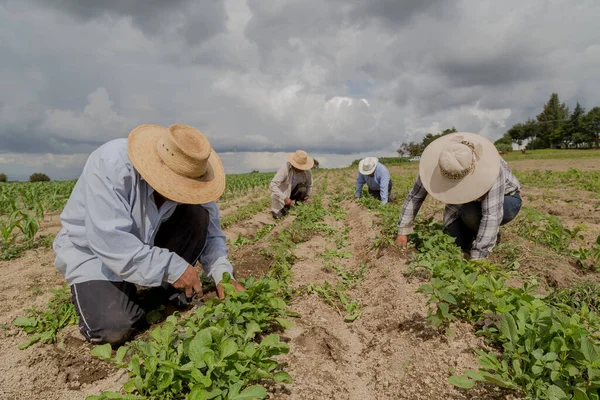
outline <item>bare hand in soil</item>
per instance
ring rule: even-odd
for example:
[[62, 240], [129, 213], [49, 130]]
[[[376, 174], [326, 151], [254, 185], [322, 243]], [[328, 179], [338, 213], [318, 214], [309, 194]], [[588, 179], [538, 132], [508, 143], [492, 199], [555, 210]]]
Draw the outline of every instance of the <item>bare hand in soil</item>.
[[399, 246], [403, 248], [406, 248], [407, 246], [408, 239], [406, 235], [398, 235], [395, 241], [395, 243]]
[[286, 198], [284, 201], [285, 205], [292, 205], [292, 200], [290, 198]]
[[185, 271], [178, 280], [173, 283], [173, 286], [177, 289], [184, 291], [187, 298], [191, 298], [195, 293], [200, 296], [202, 296], [202, 287], [196, 270], [192, 266], [188, 265], [187, 269]]
[[[225, 298], [224, 289], [222, 285], [222, 280], [217, 286], [217, 294], [219, 299], [222, 300]], [[230, 282], [237, 291], [243, 291], [245, 290], [244, 286], [240, 283], [234, 280], [230, 280], [232, 281]]]

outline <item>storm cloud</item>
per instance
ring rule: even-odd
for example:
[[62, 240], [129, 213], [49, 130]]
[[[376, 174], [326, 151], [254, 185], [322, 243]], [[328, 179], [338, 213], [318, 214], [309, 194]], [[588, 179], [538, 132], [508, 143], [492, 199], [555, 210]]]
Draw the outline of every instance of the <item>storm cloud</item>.
[[472, 1], [412, 0], [282, 0], [132, 1], [52, 0], [0, 0], [0, 170], [17, 179], [43, 168], [57, 178], [76, 178], [89, 152], [110, 139], [125, 137], [137, 124], [190, 124], [203, 131], [223, 158], [228, 172], [275, 168], [284, 160], [283, 153], [301, 148], [319, 156], [324, 166], [336, 167], [363, 155], [389, 155], [404, 140], [417, 140], [426, 133], [451, 127], [480, 133], [496, 140], [513, 124], [536, 115], [553, 91], [572, 108], [577, 100], [587, 109], [600, 104], [600, 31], [597, 27], [600, 3], [593, 0]]

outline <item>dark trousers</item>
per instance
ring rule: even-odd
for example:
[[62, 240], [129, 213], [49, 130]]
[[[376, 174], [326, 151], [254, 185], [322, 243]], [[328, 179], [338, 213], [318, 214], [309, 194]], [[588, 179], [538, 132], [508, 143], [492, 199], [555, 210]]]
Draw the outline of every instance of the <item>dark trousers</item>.
[[[381, 195], [380, 190], [371, 190], [369, 187], [368, 191], [371, 196], [378, 200], [381, 200]], [[390, 198], [392, 191], [392, 182], [390, 179], [388, 186], [388, 199]]]
[[[308, 196], [308, 187], [305, 183], [300, 183], [293, 187], [290, 196], [291, 201], [300, 202], [305, 201]], [[290, 206], [286, 204], [280, 212], [281, 215], [285, 215], [289, 210]]]
[[[480, 201], [474, 201], [463, 205], [461, 209], [461, 216], [447, 227], [447, 233], [456, 239], [456, 243], [463, 251], [467, 251], [471, 250], [472, 244], [478, 233], [482, 216], [481, 205]], [[503, 211], [503, 218], [501, 225], [507, 224], [517, 216], [521, 208], [522, 200], [518, 191], [516, 194], [504, 196]]]
[[[95, 280], [71, 285], [72, 298], [79, 316], [79, 328], [86, 340], [95, 343], [109, 343], [116, 345], [123, 343], [136, 331], [143, 329], [147, 326], [145, 317], [147, 312], [171, 301], [176, 306], [186, 306], [179, 300], [181, 292], [165, 281], [160, 287], [147, 289], [138, 294], [136, 286], [132, 283]], [[178, 205], [172, 216], [161, 224], [155, 238], [154, 246], [164, 248], [176, 253], [192, 265], [197, 261], [206, 242], [209, 220], [209, 212], [200, 205], [183, 205]]]

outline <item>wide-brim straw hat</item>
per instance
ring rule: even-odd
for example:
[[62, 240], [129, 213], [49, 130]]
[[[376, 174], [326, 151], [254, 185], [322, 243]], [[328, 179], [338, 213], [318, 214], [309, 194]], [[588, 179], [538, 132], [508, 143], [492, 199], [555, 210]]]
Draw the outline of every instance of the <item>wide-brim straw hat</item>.
[[172, 125], [167, 128], [155, 125], [141, 125], [132, 130], [128, 137], [128, 154], [133, 165], [140, 175], [153, 189], [166, 198], [175, 202], [185, 204], [203, 204], [217, 200], [222, 194], [225, 188], [225, 172], [221, 161], [217, 154], [213, 151], [207, 138], [199, 131], [191, 126], [183, 125]]
[[300, 170], [309, 170], [313, 168], [314, 164], [314, 159], [309, 156], [306, 152], [298, 149], [295, 153], [287, 153], [287, 158], [290, 163], [296, 168]]
[[359, 167], [358, 165], [359, 172], [363, 175], [371, 175], [375, 170], [377, 166], [378, 162], [378, 158], [374, 157], [366, 157], [359, 162]]
[[498, 178], [500, 170], [500, 156], [493, 143], [483, 136], [474, 133], [462, 132], [457, 132], [440, 137], [429, 144], [422, 153], [419, 166], [419, 175], [423, 185], [429, 194], [436, 199], [447, 204], [464, 204], [479, 199], [490, 190]]

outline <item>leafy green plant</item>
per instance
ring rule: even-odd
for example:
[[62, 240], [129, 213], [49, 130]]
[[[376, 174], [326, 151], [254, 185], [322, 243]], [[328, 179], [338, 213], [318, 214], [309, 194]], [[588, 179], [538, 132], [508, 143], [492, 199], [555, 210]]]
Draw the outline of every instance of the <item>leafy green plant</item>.
[[[113, 357], [110, 345], [97, 346], [92, 352], [97, 356], [129, 370], [130, 380], [125, 383], [123, 388], [126, 393], [152, 399], [263, 399], [268, 394], [264, 387], [250, 384], [257, 381], [270, 380], [277, 382], [290, 382], [292, 378], [286, 373], [278, 370], [278, 362], [272, 357], [288, 352], [288, 346], [280, 341], [279, 335], [267, 332], [290, 326], [285, 308], [286, 304], [279, 295], [282, 286], [273, 279], [265, 278], [258, 280], [251, 278], [245, 281], [246, 291], [236, 292], [226, 276], [224, 286], [226, 298], [223, 302], [215, 299], [196, 309], [192, 316], [178, 321], [175, 315], [168, 317], [164, 324], [153, 329], [147, 340], [137, 340], [119, 348]], [[106, 393], [89, 399], [116, 398], [129, 398], [125, 395]]]
[[308, 285], [306, 289], [307, 293], [316, 293], [330, 305], [336, 309], [340, 315], [343, 315], [341, 309], [345, 309], [346, 315], [343, 317], [345, 322], [351, 322], [359, 318], [362, 312], [362, 306], [358, 301], [350, 299], [346, 293], [347, 286], [339, 280], [335, 285], [331, 285], [328, 281], [320, 285], [312, 284]]
[[46, 311], [39, 311], [34, 308], [30, 309], [27, 316], [18, 318], [13, 321], [13, 325], [20, 327], [27, 333], [32, 335], [27, 341], [19, 346], [19, 349], [24, 349], [40, 341], [44, 343], [52, 343], [56, 342], [56, 335], [60, 330], [69, 325], [77, 323], [78, 319], [75, 308], [71, 301], [71, 295], [69, 287], [58, 290], [51, 290], [54, 295], [50, 300]]
[[567, 250], [572, 240], [576, 238], [583, 238], [578, 234], [582, 227], [580, 227], [570, 230], [563, 226], [560, 220], [554, 216], [545, 215], [530, 207], [526, 206], [521, 212], [522, 216], [518, 223], [518, 231], [519, 235], [536, 243], [549, 247], [557, 252], [561, 252]]
[[488, 343], [499, 347], [503, 350], [500, 356], [493, 352], [478, 351], [480, 368], [476, 371], [465, 371], [466, 376], [453, 376], [448, 380], [459, 387], [470, 388], [477, 382], [483, 381], [507, 388], [523, 391], [529, 396], [541, 399], [590, 399], [597, 400], [600, 387], [600, 356], [597, 339], [591, 334], [600, 327], [600, 319], [585, 303], [575, 310], [566, 304], [548, 301], [544, 296], [534, 294], [535, 282], [526, 282], [523, 288], [514, 288], [506, 285], [506, 275], [498, 267], [486, 261], [469, 261], [462, 258], [457, 247], [449, 244], [447, 235], [433, 229], [431, 224], [418, 226], [417, 233], [413, 237], [418, 245], [415, 263], [432, 271], [432, 282], [419, 287], [420, 292], [429, 295], [430, 308], [428, 318], [434, 325], [444, 325], [455, 319], [467, 320], [480, 327], [479, 334], [485, 336]]
[[221, 225], [223, 229], [226, 229], [233, 224], [250, 218], [267, 207], [270, 203], [270, 198], [264, 198], [259, 200], [237, 208], [234, 212], [222, 218], [221, 219]]
[[598, 272], [600, 272], [600, 234], [596, 240], [592, 247], [588, 249], [581, 247], [571, 252], [573, 257], [581, 268]]
[[600, 310], [600, 286], [598, 283], [591, 281], [577, 283], [569, 288], [559, 290], [554, 292], [549, 295], [548, 300], [549, 304], [556, 306], [566, 305], [570, 308], [576, 311], [580, 311], [585, 306], [597, 314]]

